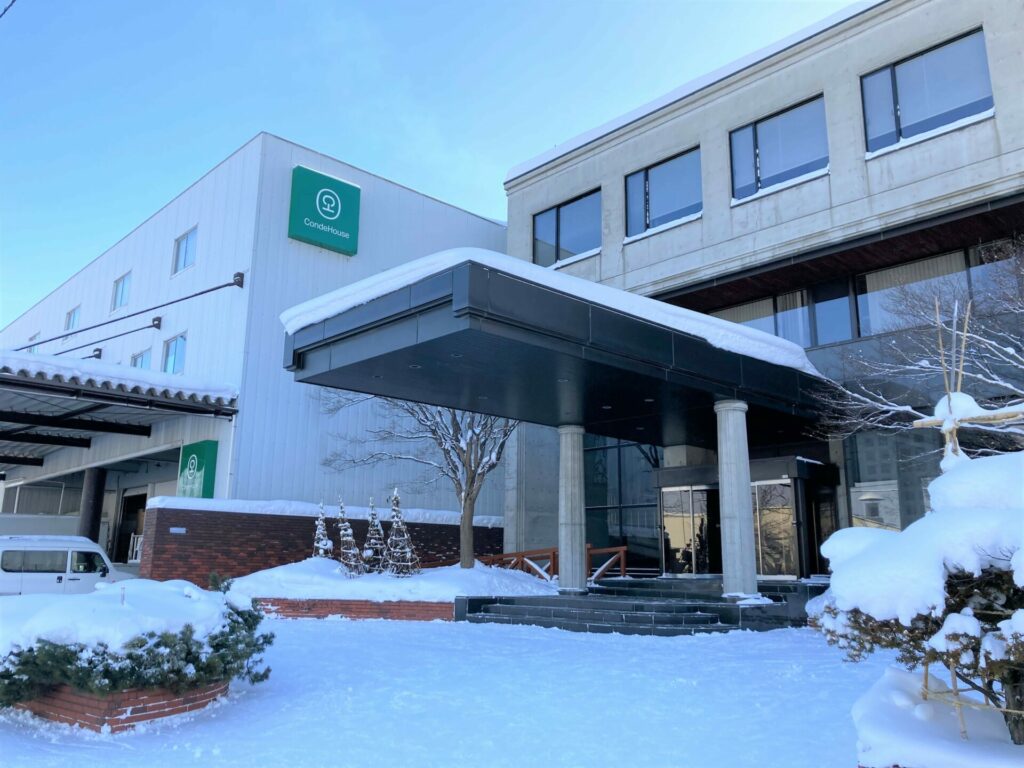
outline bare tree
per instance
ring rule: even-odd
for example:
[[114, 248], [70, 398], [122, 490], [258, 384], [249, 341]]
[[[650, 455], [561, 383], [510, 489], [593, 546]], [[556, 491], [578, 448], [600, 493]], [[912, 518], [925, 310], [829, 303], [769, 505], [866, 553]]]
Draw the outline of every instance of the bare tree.
[[[964, 313], [971, 311], [969, 330], [956, 352], [963, 360], [963, 389], [970, 392], [980, 404], [989, 408], [1024, 403], [1024, 237], [996, 242], [975, 251], [977, 261], [971, 272], [973, 302], [967, 292], [967, 277], [962, 271], [883, 291], [874, 305], [873, 338], [866, 339], [842, 358], [842, 383], [818, 394], [825, 415], [817, 430], [822, 437], [845, 438], [863, 430], [903, 431], [911, 428], [913, 421], [932, 416], [931, 409], [943, 394], [943, 372], [938, 350], [938, 334], [948, 341], [962, 330]], [[971, 447], [982, 452], [1010, 450], [1024, 445], [1024, 423], [1006, 426], [971, 425]]]
[[404, 460], [422, 465], [437, 477], [447, 478], [452, 484], [460, 505], [460, 566], [472, 569], [474, 562], [473, 522], [476, 502], [486, 477], [500, 462], [506, 443], [518, 425], [517, 421], [499, 417], [387, 398], [379, 398], [334, 390], [323, 390], [322, 411], [332, 415], [358, 403], [374, 400], [388, 414], [382, 427], [372, 430], [368, 440], [351, 442], [353, 447], [329, 453], [322, 465], [341, 471], [385, 461]]

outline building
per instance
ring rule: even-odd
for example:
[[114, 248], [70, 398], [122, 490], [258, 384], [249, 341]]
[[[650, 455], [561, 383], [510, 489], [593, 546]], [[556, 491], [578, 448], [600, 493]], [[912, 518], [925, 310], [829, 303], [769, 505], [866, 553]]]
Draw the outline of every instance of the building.
[[[504, 251], [505, 227], [308, 149], [262, 132], [0, 332], [0, 349], [25, 351], [0, 353], [0, 459], [1, 533], [75, 533], [81, 508], [102, 507], [102, 539], [119, 561], [127, 557], [133, 534], [141, 534], [147, 497], [175, 494], [252, 500], [281, 499], [334, 503], [340, 494], [351, 504], [365, 506], [371, 495], [382, 501], [393, 485], [401, 485], [406, 506], [443, 510], [459, 509], [453, 493], [442, 484], [418, 485], [419, 469], [402, 463], [384, 463], [341, 474], [320, 465], [325, 456], [381, 418], [372, 404], [355, 405], [329, 418], [316, 391], [294, 386], [282, 368], [278, 313], [299, 301], [433, 251], [467, 243]], [[501, 515], [502, 483], [496, 480], [477, 505], [481, 515]]]
[[[901, 290], [954, 289], [982, 304], [1004, 249], [996, 247], [1024, 226], [1024, 73], [1021, 57], [1024, 7], [1009, 0], [890, 0], [863, 3], [513, 168], [507, 176], [509, 255], [547, 270], [711, 315], [793, 341], [825, 375], [844, 381], [848, 354], [879, 356], [909, 330], [893, 307]], [[500, 372], [503, 387], [458, 392], [425, 378], [420, 397], [531, 421], [507, 455], [506, 550], [560, 544], [564, 587], [585, 588], [583, 543], [627, 545], [631, 560], [668, 573], [710, 573], [738, 571], [740, 591], [753, 591], [754, 576], [790, 578], [824, 572], [817, 546], [838, 526], [861, 524], [904, 527], [925, 513], [927, 481], [937, 474], [938, 435], [864, 433], [843, 442], [809, 438], [804, 385], [778, 367], [766, 373], [775, 384], [759, 388], [745, 372], [759, 370], [749, 353], [721, 355], [697, 339], [652, 326], [653, 304], [631, 312], [610, 294], [591, 301], [585, 288], [481, 257], [428, 265], [411, 286], [443, 285], [443, 307], [408, 300], [399, 315], [382, 306], [373, 329], [343, 308], [321, 320], [348, 336], [289, 328], [290, 367], [299, 381], [330, 381], [385, 394], [404, 391], [388, 378], [410, 359], [464, 381]], [[356, 362], [369, 363], [348, 345], [392, 321], [404, 328], [373, 363], [379, 382], [368, 381]], [[515, 491], [543, 487], [560, 511], [516, 501]], [[923, 407], [936, 402], [942, 392], [931, 380], [903, 392]], [[311, 352], [326, 347], [352, 356], [327, 366], [312, 361]], [[410, 314], [430, 330], [428, 335], [411, 327]], [[505, 363], [518, 354], [523, 374]], [[628, 401], [649, 386], [644, 404]], [[515, 307], [503, 294], [520, 296]]]

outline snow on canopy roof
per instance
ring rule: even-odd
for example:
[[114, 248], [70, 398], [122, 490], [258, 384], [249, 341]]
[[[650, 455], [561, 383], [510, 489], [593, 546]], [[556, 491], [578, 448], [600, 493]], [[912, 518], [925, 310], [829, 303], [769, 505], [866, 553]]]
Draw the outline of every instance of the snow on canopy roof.
[[616, 118], [566, 141], [510, 169], [505, 179], [507, 183], [601, 138], [745, 70], [883, 3], [888, 0], [861, 0], [760, 50], [753, 52], [718, 69], [694, 79], [662, 96]]
[[678, 331], [702, 338], [717, 348], [804, 372], [817, 377], [822, 376], [807, 359], [804, 349], [796, 344], [764, 332], [564, 273], [489, 250], [477, 248], [456, 248], [411, 261], [292, 307], [281, 313], [280, 319], [289, 334], [368, 302], [462, 263], [471, 262], [515, 276], [586, 301]]
[[183, 376], [100, 362], [94, 359], [84, 360], [0, 349], [0, 378], [6, 375], [24, 379], [60, 383], [103, 390], [222, 406], [232, 405], [238, 393], [235, 387]]

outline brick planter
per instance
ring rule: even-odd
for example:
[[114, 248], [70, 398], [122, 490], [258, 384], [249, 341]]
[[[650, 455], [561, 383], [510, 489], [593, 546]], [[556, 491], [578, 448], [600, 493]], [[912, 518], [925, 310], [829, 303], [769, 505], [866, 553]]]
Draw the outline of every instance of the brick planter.
[[398, 601], [377, 602], [360, 600], [257, 598], [256, 603], [265, 614], [285, 618], [321, 618], [338, 615], [353, 619], [381, 619], [423, 621], [441, 620], [452, 621], [454, 617], [454, 602]]
[[194, 711], [201, 709], [228, 692], [229, 682], [223, 681], [178, 694], [164, 689], [133, 689], [107, 694], [95, 694], [78, 690], [66, 685], [61, 685], [32, 700], [18, 703], [16, 707], [26, 710], [43, 719], [79, 726], [96, 731], [122, 732], [131, 729], [138, 723]]

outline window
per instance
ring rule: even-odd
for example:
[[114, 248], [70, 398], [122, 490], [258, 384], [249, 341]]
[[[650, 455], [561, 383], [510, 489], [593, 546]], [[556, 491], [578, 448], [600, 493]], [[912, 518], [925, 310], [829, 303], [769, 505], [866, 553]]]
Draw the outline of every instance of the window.
[[197, 229], [194, 228], [180, 237], [175, 242], [175, 249], [173, 269], [172, 274], [175, 274], [194, 264], [196, 255], [197, 235]]
[[979, 314], [991, 314], [999, 312], [1010, 312], [1024, 294], [1024, 241], [1006, 239], [977, 246], [969, 250], [970, 280], [975, 309]]
[[162, 370], [167, 373], [179, 374], [183, 372], [184, 366], [186, 338], [186, 334], [181, 334], [164, 342], [163, 363]]
[[729, 135], [732, 158], [733, 198], [738, 200], [752, 195], [761, 190], [827, 167], [829, 158], [823, 96], [812, 100], [734, 131]]
[[714, 316], [784, 338], [805, 347], [810, 346], [810, 330], [806, 292], [802, 290], [792, 292], [747, 303], [711, 313]]
[[39, 550], [7, 550], [0, 558], [0, 570], [7, 572], [40, 573], [66, 573], [68, 552], [64, 550]]
[[143, 351], [132, 355], [130, 361], [130, 366], [135, 368], [148, 369], [150, 368], [151, 358], [151, 349], [147, 349]]
[[968, 296], [968, 288], [963, 252], [951, 253], [861, 275], [856, 278], [857, 304], [861, 337], [908, 328], [924, 326], [934, 322], [934, 303], [937, 296], [942, 307], [952, 307], [955, 300], [965, 307]]
[[66, 313], [64, 329], [66, 331], [71, 331], [78, 327], [80, 310], [80, 306], [77, 306]]
[[99, 553], [90, 551], [73, 551], [71, 557], [71, 572], [88, 574], [100, 572], [106, 568], [106, 565]]
[[114, 281], [111, 302], [111, 311], [115, 310], [126, 305], [128, 301], [131, 279], [131, 271]]
[[554, 207], [534, 216], [534, 262], [542, 266], [549, 266], [560, 260], [568, 259], [575, 255], [600, 248], [601, 244], [601, 193], [597, 190], [573, 201]]
[[852, 339], [854, 334], [851, 297], [848, 277], [813, 286], [810, 290], [813, 308], [814, 345], [824, 345]]
[[861, 78], [867, 150], [872, 151], [994, 108], [983, 33], [979, 30], [965, 36], [866, 75]]
[[700, 171], [700, 152], [699, 148], [626, 176], [626, 202], [627, 236], [637, 235], [645, 231], [702, 211], [702, 197]]

